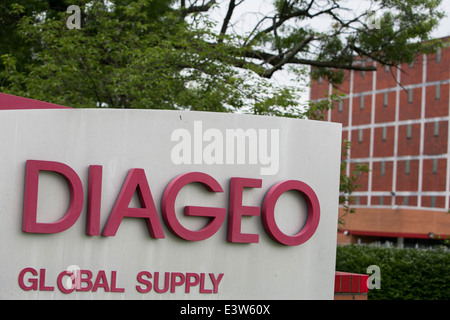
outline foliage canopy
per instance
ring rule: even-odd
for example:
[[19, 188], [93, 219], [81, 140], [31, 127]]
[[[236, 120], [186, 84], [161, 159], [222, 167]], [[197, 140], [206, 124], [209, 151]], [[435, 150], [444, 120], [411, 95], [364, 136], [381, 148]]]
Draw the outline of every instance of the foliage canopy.
[[[356, 57], [370, 58], [380, 63], [395, 66], [402, 62], [411, 61], [417, 53], [436, 49], [440, 45], [438, 41], [430, 41], [429, 36], [443, 14], [437, 10], [441, 0], [381, 0], [365, 1], [367, 9], [353, 12], [351, 0], [274, 0], [269, 9], [246, 19], [245, 27], [239, 27], [239, 17], [248, 18], [240, 10], [255, 1], [243, 0], [134, 0], [82, 1], [54, 0], [7, 0], [0, 3], [1, 45], [0, 91], [75, 107], [152, 108], [222, 111], [234, 111], [244, 108], [251, 113], [304, 117], [317, 117], [317, 112], [305, 112], [298, 95], [305, 94], [298, 86], [276, 85], [268, 79], [281, 70], [289, 68], [302, 78], [314, 66], [314, 76], [325, 76], [337, 84], [342, 79], [342, 69], [359, 70], [374, 70], [354, 63]], [[66, 12], [67, 7], [74, 4], [81, 7], [81, 29], [67, 29], [66, 21], [70, 14]], [[379, 28], [375, 28], [372, 20], [374, 10], [382, 14], [378, 16]], [[322, 104], [319, 109], [330, 107]]]
[[450, 297], [450, 252], [444, 247], [437, 247], [432, 250], [376, 246], [352, 245], [340, 246], [337, 249], [336, 266], [336, 270], [363, 274], [367, 274], [367, 268], [372, 265], [377, 265], [380, 269], [380, 280], [381, 288], [369, 290], [369, 300], [448, 300]]

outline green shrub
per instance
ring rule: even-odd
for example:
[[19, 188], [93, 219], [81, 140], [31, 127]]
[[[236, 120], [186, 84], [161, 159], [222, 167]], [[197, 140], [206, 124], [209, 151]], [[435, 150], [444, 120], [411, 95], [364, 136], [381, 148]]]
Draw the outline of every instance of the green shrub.
[[380, 268], [381, 278], [381, 289], [369, 289], [369, 300], [446, 300], [450, 299], [450, 252], [445, 250], [445, 248], [438, 248], [431, 250], [426, 250], [406, 248], [402, 249], [394, 247], [366, 246], [350, 245], [337, 247], [336, 270], [340, 271], [367, 274], [367, 267], [371, 265], [376, 265]]

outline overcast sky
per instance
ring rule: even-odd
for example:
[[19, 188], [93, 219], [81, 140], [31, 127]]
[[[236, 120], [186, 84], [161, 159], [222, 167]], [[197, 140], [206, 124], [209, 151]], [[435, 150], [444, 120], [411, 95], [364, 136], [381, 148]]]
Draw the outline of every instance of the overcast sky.
[[450, 1], [448, 0], [443, 0], [441, 6], [443, 10], [446, 14], [447, 16], [442, 20], [438, 29], [434, 32], [433, 36], [437, 38], [439, 37], [450, 36]]

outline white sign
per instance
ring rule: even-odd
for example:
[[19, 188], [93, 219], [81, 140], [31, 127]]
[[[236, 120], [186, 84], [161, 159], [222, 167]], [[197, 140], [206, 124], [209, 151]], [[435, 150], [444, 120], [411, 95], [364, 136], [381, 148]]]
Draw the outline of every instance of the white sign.
[[0, 299], [262, 299], [333, 299], [340, 158], [341, 128], [339, 124], [282, 118], [215, 113], [143, 110], [64, 109], [0, 111], [0, 247], [2, 260], [0, 274]]

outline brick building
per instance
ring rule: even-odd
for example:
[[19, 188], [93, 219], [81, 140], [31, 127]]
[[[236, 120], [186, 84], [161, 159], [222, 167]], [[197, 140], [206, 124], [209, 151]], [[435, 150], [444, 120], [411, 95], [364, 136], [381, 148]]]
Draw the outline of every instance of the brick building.
[[[449, 134], [450, 84], [450, 47], [446, 47], [433, 54], [418, 55], [413, 63], [401, 65], [399, 69], [386, 67], [369, 60], [359, 62], [367, 65], [376, 64], [376, 72], [346, 71], [344, 81], [338, 90], [346, 95], [326, 116], [326, 120], [343, 123], [343, 139], [351, 140], [352, 146], [347, 158], [349, 163], [347, 174], [356, 163], [366, 163], [371, 171], [367, 174], [362, 174], [359, 179], [360, 188], [354, 194], [353, 206], [357, 212], [353, 214], [340, 213], [345, 222], [338, 236], [339, 243], [383, 241], [396, 241], [400, 244], [432, 243], [450, 236], [450, 138]], [[312, 83], [310, 97], [314, 101], [320, 100], [333, 89], [327, 81], [320, 79]], [[450, 37], [442, 40], [449, 41]]]

